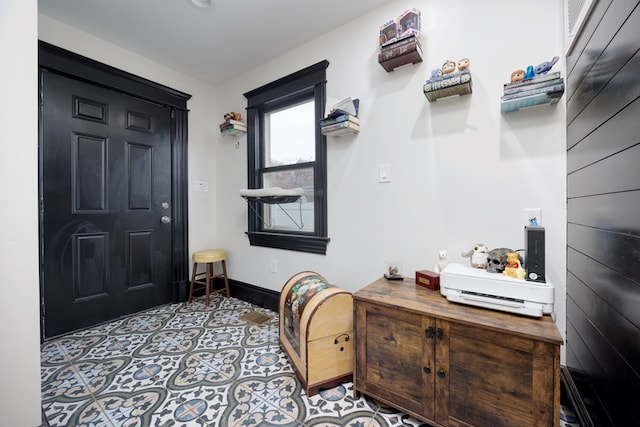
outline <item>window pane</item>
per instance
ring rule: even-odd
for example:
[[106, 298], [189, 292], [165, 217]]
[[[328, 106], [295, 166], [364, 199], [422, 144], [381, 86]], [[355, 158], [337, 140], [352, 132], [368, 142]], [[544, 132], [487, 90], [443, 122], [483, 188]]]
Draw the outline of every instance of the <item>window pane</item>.
[[264, 204], [264, 229], [272, 230], [276, 229], [281, 230], [288, 230], [314, 232], [314, 184], [313, 167], [304, 168], [276, 172], [272, 172], [263, 174], [264, 187], [279, 187], [287, 189], [300, 187], [304, 189], [304, 194], [298, 201], [276, 205]]
[[315, 160], [315, 108], [314, 99], [299, 104], [265, 114], [265, 167], [302, 163]]

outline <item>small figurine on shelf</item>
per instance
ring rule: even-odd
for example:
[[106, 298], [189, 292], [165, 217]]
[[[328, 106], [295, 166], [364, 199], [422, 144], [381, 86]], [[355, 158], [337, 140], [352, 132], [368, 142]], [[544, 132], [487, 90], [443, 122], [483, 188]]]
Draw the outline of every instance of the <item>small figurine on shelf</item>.
[[[503, 273], [504, 270], [507, 264], [507, 254], [514, 251], [509, 248], [497, 248], [489, 251], [487, 258], [487, 272], [492, 273]], [[519, 261], [522, 262], [522, 261], [519, 257]]]
[[466, 70], [469, 71], [470, 63], [468, 58], [464, 58], [460, 60], [459, 60], [457, 64], [457, 68], [459, 72], [462, 72]]
[[456, 63], [452, 61], [448, 60], [446, 60], [442, 67], [442, 72], [444, 75], [449, 74], [454, 72], [456, 68]]
[[402, 264], [396, 261], [385, 261], [385, 267], [386, 273], [385, 271], [384, 277], [388, 280], [403, 280], [402, 268]]
[[442, 69], [438, 68], [440, 69], [435, 69], [431, 71], [431, 75], [430, 76], [429, 81], [435, 80], [442, 76]]
[[507, 263], [503, 272], [503, 275], [517, 279], [523, 280], [526, 276], [526, 272], [521, 265], [520, 259], [520, 255], [516, 252], [510, 252], [506, 254], [507, 259]]
[[470, 262], [472, 267], [476, 268], [485, 269], [487, 268], [487, 259], [489, 250], [487, 246], [482, 243], [479, 243], [475, 245], [467, 252], [462, 253], [461, 256], [466, 258], [470, 258]]
[[523, 80], [525, 75], [525, 71], [520, 69], [513, 71], [511, 75], [511, 82], [516, 82], [521, 81]]
[[555, 56], [549, 61], [547, 61], [543, 62], [535, 67], [534, 70], [536, 76], [546, 75], [551, 69], [555, 63], [559, 60], [559, 56]]
[[229, 112], [224, 115], [224, 120], [231, 120], [242, 121], [242, 114], [234, 112]]
[[436, 264], [434, 267], [434, 272], [439, 273], [441, 273], [445, 268], [448, 264], [447, 259], [447, 251], [445, 250], [439, 250], [438, 255], [438, 259]]
[[526, 80], [531, 79], [535, 77], [534, 67], [531, 65], [529, 65], [523, 78], [523, 80]]

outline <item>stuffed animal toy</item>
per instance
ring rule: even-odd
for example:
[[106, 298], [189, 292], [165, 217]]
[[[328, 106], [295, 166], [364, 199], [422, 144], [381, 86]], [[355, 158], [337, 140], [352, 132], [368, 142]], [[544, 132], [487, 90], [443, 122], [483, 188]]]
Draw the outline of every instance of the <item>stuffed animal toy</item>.
[[448, 264], [447, 259], [447, 251], [445, 250], [440, 250], [438, 253], [438, 260], [434, 268], [434, 272], [439, 273], [441, 273]]
[[476, 268], [487, 269], [487, 264], [488, 254], [489, 250], [487, 246], [482, 243], [477, 243], [472, 249], [460, 255], [466, 258], [470, 258], [470, 262], [472, 267]]
[[510, 277], [518, 279], [524, 279], [526, 275], [526, 271], [522, 268], [520, 260], [520, 255], [516, 252], [508, 252], [507, 255], [507, 263], [503, 272], [504, 275]]

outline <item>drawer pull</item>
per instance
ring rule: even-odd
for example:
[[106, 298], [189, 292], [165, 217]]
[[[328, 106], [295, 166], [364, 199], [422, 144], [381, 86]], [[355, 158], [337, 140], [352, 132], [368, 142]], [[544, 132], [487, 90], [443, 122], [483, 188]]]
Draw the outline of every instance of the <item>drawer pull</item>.
[[425, 335], [429, 338], [433, 338], [436, 334], [435, 330], [433, 326], [431, 326], [427, 329], [425, 329]]
[[431, 368], [429, 367], [423, 367], [423, 371], [428, 374], [432, 373], [431, 372]]
[[441, 378], [445, 378], [445, 374], [444, 370], [439, 370], [437, 373], [438, 377]]

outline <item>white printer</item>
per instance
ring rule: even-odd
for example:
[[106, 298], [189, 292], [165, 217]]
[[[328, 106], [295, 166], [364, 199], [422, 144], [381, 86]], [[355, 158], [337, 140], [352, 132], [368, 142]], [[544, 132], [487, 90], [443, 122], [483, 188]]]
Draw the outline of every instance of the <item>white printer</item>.
[[535, 317], [540, 317], [544, 314], [552, 314], [554, 302], [554, 287], [550, 282], [542, 283], [516, 279], [497, 273], [490, 273], [485, 270], [450, 262], [440, 274], [440, 293], [450, 301]]

